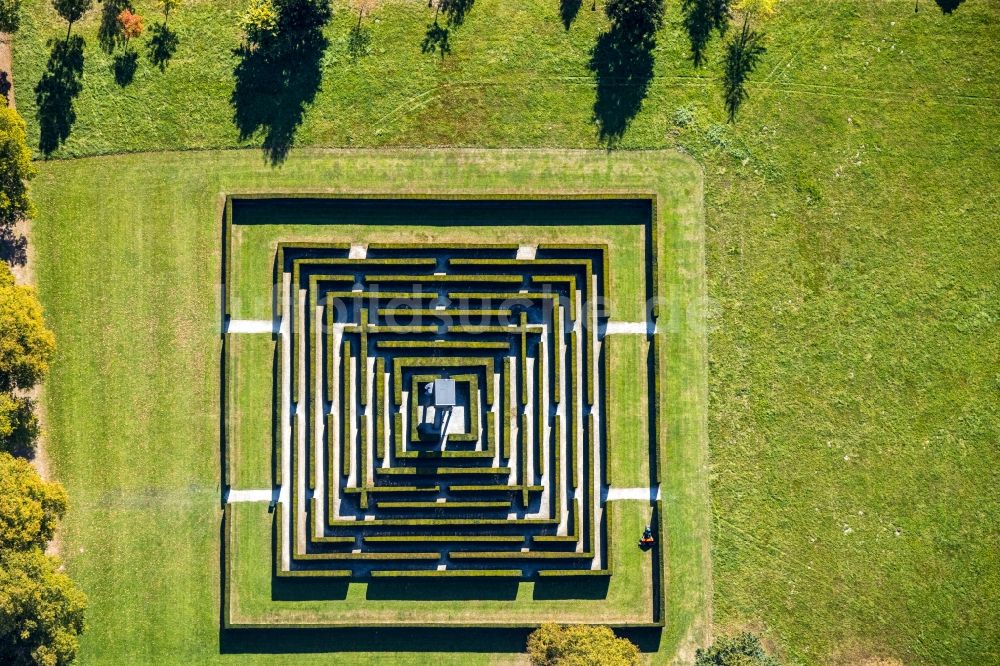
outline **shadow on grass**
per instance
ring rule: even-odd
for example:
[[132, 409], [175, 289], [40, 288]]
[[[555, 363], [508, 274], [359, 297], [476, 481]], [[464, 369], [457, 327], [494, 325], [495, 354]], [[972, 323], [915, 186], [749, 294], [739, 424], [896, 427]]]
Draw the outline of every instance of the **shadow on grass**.
[[127, 50], [114, 57], [112, 67], [116, 83], [120, 86], [125, 87], [132, 83], [138, 67], [138, 53], [135, 51]]
[[514, 600], [517, 596], [519, 579], [492, 579], [486, 578], [464, 579], [413, 579], [397, 578], [395, 579], [373, 579], [368, 583], [366, 599], [373, 600], [455, 601], [466, 600]]
[[450, 41], [450, 32], [448, 27], [442, 27], [436, 19], [434, 22], [428, 25], [421, 47], [422, 53], [439, 53], [442, 58], [451, 52]]
[[445, 649], [451, 652], [486, 653], [519, 653], [524, 651], [529, 629], [456, 629], [420, 627], [358, 627], [327, 629], [233, 629], [220, 631], [220, 654], [296, 654], [326, 652], [372, 652], [389, 654], [395, 652], [440, 652]]
[[116, 47], [124, 43], [124, 38], [121, 25], [118, 21], [119, 14], [126, 9], [134, 12], [134, 6], [130, 0], [103, 0], [101, 14], [101, 20], [98, 29], [98, 41], [101, 47], [106, 53], [111, 54]]
[[631, 122], [640, 110], [653, 76], [655, 38], [651, 36], [641, 39], [635, 39], [626, 33], [613, 27], [600, 35], [592, 51], [589, 66], [594, 73], [597, 81], [596, 98], [593, 109], [593, 117], [598, 126], [600, 139], [612, 145], [620, 139]]
[[40, 136], [39, 148], [44, 155], [49, 155], [66, 140], [76, 119], [76, 115], [73, 102], [82, 90], [82, 80], [84, 65], [84, 39], [77, 35], [73, 35], [67, 39], [54, 42], [44, 73], [35, 88], [35, 95]]
[[581, 0], [560, 0], [560, 16], [565, 29], [568, 31], [579, 12], [581, 5]]
[[234, 70], [235, 86], [230, 102], [234, 110], [234, 121], [240, 133], [240, 140], [244, 141], [258, 134], [263, 134], [263, 148], [265, 155], [273, 165], [284, 162], [294, 141], [294, 135], [302, 121], [307, 107], [313, 102], [320, 88], [322, 77], [321, 59], [329, 43], [317, 27], [281, 33], [267, 43], [254, 47], [243, 45], [234, 52], [240, 59]]
[[350, 581], [346, 579], [298, 578], [282, 578], [272, 575], [271, 594], [272, 600], [289, 601], [330, 600], [342, 600], [346, 599]]
[[944, 14], [951, 14], [965, 1], [963, 0], [934, 0]]
[[177, 50], [179, 43], [179, 38], [176, 32], [172, 30], [164, 23], [157, 23], [151, 29], [151, 37], [147, 47], [147, 54], [150, 61], [162, 71], [165, 71], [166, 66]]
[[610, 576], [595, 577], [541, 578], [535, 582], [533, 598], [537, 600], [585, 599], [593, 600], [606, 598], [610, 581]]
[[683, 24], [689, 38], [692, 62], [696, 68], [704, 64], [705, 51], [713, 30], [721, 35], [725, 33], [730, 17], [727, 0], [684, 0], [682, 4]]

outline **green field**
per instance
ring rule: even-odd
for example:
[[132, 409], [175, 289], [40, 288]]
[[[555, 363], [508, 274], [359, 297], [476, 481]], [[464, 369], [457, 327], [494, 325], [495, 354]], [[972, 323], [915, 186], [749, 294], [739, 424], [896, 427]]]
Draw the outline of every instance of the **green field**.
[[[568, 181], [597, 191], [620, 190], [622, 178], [639, 190], [664, 193], [659, 208], [666, 242], [662, 242], [664, 316], [671, 315], [671, 328], [658, 336], [666, 352], [665, 368], [679, 368], [664, 375], [664, 422], [679, 432], [667, 439], [665, 489], [672, 497], [688, 491], [668, 512], [667, 623], [659, 649], [672, 655], [690, 634], [704, 630], [708, 583], [707, 541], [708, 517], [703, 420], [703, 342], [696, 303], [701, 289], [700, 176], [689, 159], [672, 153], [598, 154], [577, 152], [411, 151], [393, 153], [339, 152], [294, 155], [278, 173], [247, 152], [164, 154], [64, 161], [47, 164], [35, 184], [37, 196], [56, 203], [38, 217], [34, 233], [40, 288], [51, 323], [64, 343], [47, 397], [52, 457], [75, 503], [63, 534], [67, 564], [91, 597], [90, 626], [84, 637], [84, 657], [97, 661], [132, 659], [207, 661], [219, 656], [219, 542], [220, 508], [219, 393], [222, 191], [268, 190], [405, 191], [420, 184], [448, 182], [448, 191], [560, 192]], [[261, 405], [269, 416], [270, 337], [240, 336], [240, 369], [231, 380], [244, 387], [246, 398], [238, 401], [236, 429], [260, 444], [255, 450], [235, 450], [235, 487], [258, 487], [269, 474], [269, 424], [259, 416]], [[651, 591], [631, 578], [649, 576], [645, 566], [633, 566], [638, 549], [621, 549], [631, 559], [618, 562], [616, 603], [631, 604], [623, 595], [646, 597]], [[242, 589], [270, 598], [271, 572], [263, 555], [235, 560], [253, 563]], [[269, 529], [241, 537], [236, 549], [270, 555]], [[646, 515], [626, 511], [620, 529], [630, 542]], [[264, 505], [239, 506], [237, 520], [270, 520]], [[523, 632], [501, 640], [494, 651], [508, 654], [521, 648]], [[82, 232], [89, 211], [101, 211], [101, 232]], [[228, 634], [221, 644], [223, 652], [253, 650]], [[498, 658], [474, 652], [440, 657], [465, 662]], [[186, 632], [157, 634], [158, 622], [184, 625]], [[116, 205], [137, 191], [144, 194], [127, 205]], [[178, 228], [185, 228], [183, 244], [173, 238]], [[643, 293], [634, 277], [631, 296]], [[116, 435], [132, 431], [127, 445]], [[135, 383], [142, 383], [142, 395], [133, 395]], [[323, 652], [337, 649], [329, 644], [314, 649]], [[102, 391], [85, 390], [99, 381]]]
[[[1000, 428], [996, 360], [1000, 355], [1000, 274], [996, 137], [1000, 132], [1000, 64], [994, 54], [1000, 7], [991, 0], [968, 0], [947, 16], [930, 0], [903, 0], [785, 1], [767, 29], [770, 47], [750, 85], [751, 97], [735, 126], [723, 125], [714, 45], [708, 70], [690, 66], [677, 3], [670, 1], [644, 106], [620, 144], [628, 148], [682, 147], [703, 165], [709, 307], [717, 313], [709, 340], [709, 432], [712, 468], [712, 584], [705, 588], [693, 553], [671, 564], [672, 585], [712, 591], [715, 630], [757, 626], [790, 663], [843, 662], [875, 653], [918, 664], [997, 662], [1000, 573], [995, 536], [1000, 528]], [[67, 483], [74, 504], [62, 539], [71, 570], [91, 593], [90, 629], [83, 642], [86, 662], [203, 660], [216, 653], [218, 609], [205, 594], [219, 580], [200, 564], [217, 543], [216, 520], [192, 524], [191, 512], [218, 510], [217, 460], [203, 451], [217, 427], [214, 378], [194, 371], [215, 361], [211, 292], [191, 289], [218, 282], [217, 220], [190, 211], [189, 199], [217, 197], [222, 177], [250, 189], [367, 172], [365, 162], [316, 174], [295, 157], [272, 173], [254, 150], [248, 154], [150, 155], [44, 165], [34, 191], [41, 211], [33, 238], [39, 284], [61, 347], [46, 400], [55, 474]], [[346, 10], [331, 25], [322, 88], [296, 135], [297, 145], [595, 147], [593, 78], [585, 63], [604, 18], [585, 4], [569, 32], [563, 30], [555, 3], [478, 1], [447, 58], [421, 57], [418, 45], [429, 15], [423, 4], [388, 3], [373, 10], [374, 54], [354, 64], [346, 57]], [[133, 85], [119, 89], [95, 43], [93, 17], [77, 28], [88, 38], [85, 84], [64, 156], [239, 145], [229, 100], [238, 8], [220, 0], [191, 2], [171, 19], [182, 36], [181, 50], [163, 75], [143, 61]], [[14, 43], [19, 107], [37, 137], [31, 91], [47, 61], [46, 39], [65, 32], [44, 0], [30, 0], [24, 27]], [[668, 478], [680, 521], [698, 504], [700, 469]], [[692, 618], [708, 611], [696, 593], [669, 610]], [[670, 423], [671, 456], [699, 424]], [[675, 625], [667, 644], [689, 646], [705, 634]], [[164, 597], [196, 600], [185, 608], [160, 602]], [[695, 386], [678, 401], [702, 399]], [[169, 453], [171, 468], [149, 465]], [[181, 546], [163, 536], [186, 534]]]

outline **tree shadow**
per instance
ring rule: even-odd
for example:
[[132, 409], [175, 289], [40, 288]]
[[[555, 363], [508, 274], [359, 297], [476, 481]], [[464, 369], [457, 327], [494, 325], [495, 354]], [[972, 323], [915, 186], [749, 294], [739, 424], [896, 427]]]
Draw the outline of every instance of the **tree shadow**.
[[127, 50], [114, 57], [112, 67], [116, 83], [120, 86], [124, 87], [132, 83], [136, 71], [138, 67], [138, 55], [137, 51]]
[[0, 227], [0, 260], [15, 266], [24, 266], [27, 262], [27, 239], [23, 234], [17, 233], [12, 227]]
[[352, 27], [348, 35], [347, 48], [348, 53], [351, 59], [355, 61], [370, 54], [372, 38], [371, 29], [359, 23]]
[[685, 0], [682, 4], [683, 24], [689, 38], [692, 62], [696, 68], [704, 64], [705, 51], [713, 30], [721, 35], [725, 33], [730, 18], [729, 5], [729, 0]]
[[[453, 51], [450, 43], [451, 29], [462, 25], [475, 0], [438, 0], [433, 21], [428, 26], [421, 47], [422, 53], [439, 53], [442, 58]], [[444, 26], [440, 25], [439, 18], [442, 14], [445, 18]], [[430, 0], [428, 6], [432, 5], [434, 1]]]
[[134, 12], [134, 7], [131, 0], [103, 0], [100, 24], [98, 30], [98, 41], [102, 49], [107, 53], [112, 53], [118, 45], [125, 43], [121, 25], [118, 21], [119, 14], [126, 9]]
[[306, 29], [280, 32], [265, 44], [241, 46], [234, 51], [240, 59], [234, 70], [235, 88], [230, 100], [234, 110], [234, 121], [240, 133], [240, 140], [244, 141], [258, 134], [263, 134], [263, 150], [273, 166], [285, 160], [294, 140], [294, 135], [304, 116], [306, 107], [314, 101], [322, 81], [322, 57], [329, 43], [317, 27]]
[[934, 0], [944, 14], [951, 14], [965, 1], [963, 0]]
[[39, 148], [45, 156], [49, 155], [67, 139], [76, 118], [73, 102], [82, 90], [82, 80], [84, 65], [84, 39], [80, 36], [74, 35], [65, 40], [58, 40], [54, 42], [46, 68], [35, 89], [38, 122], [40, 127], [40, 139]]
[[161, 72], [164, 71], [168, 63], [175, 53], [179, 44], [179, 38], [176, 32], [172, 30], [164, 23], [155, 23], [151, 29], [151, 37], [147, 47], [147, 54], [151, 62], [160, 69]]
[[741, 34], [729, 42], [726, 46], [723, 81], [724, 102], [729, 122], [734, 122], [737, 114], [743, 102], [747, 99], [746, 82], [749, 76], [754, 70], [757, 64], [766, 51], [761, 33], [749, 29], [745, 22]]
[[613, 25], [609, 30], [601, 34], [592, 50], [589, 66], [597, 78], [596, 98], [593, 110], [593, 117], [598, 126], [601, 140], [610, 144], [617, 142], [641, 108], [653, 75], [655, 39], [651, 36], [638, 39]]
[[560, 16], [565, 29], [568, 30], [578, 14], [581, 6], [581, 0], [560, 0]]
[[433, 23], [429, 24], [423, 41], [421, 47], [422, 53], [432, 53], [439, 52], [442, 58], [447, 54], [451, 52], [450, 41], [449, 43], [450, 33], [448, 27], [442, 27], [436, 19]]

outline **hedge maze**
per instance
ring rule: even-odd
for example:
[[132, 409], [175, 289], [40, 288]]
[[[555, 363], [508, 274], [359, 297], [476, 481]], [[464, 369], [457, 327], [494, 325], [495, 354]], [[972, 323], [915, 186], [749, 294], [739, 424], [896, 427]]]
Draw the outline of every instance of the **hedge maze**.
[[[659, 350], [650, 334], [626, 341], [632, 354], [648, 358], [649, 370], [612, 398], [631, 401], [647, 423], [623, 426], [609, 411], [609, 364], [619, 340], [606, 336], [612, 284], [625, 284], [639, 307], [656, 295], [655, 204], [639, 199], [588, 203], [588, 210], [609, 211], [608, 227], [579, 227], [566, 211], [537, 243], [525, 222], [509, 243], [460, 241], [429, 237], [419, 242], [384, 242], [387, 234], [358, 225], [346, 231], [324, 221], [285, 234], [283, 224], [257, 220], [234, 232], [232, 200], [228, 201], [225, 237], [226, 313], [233, 289], [258, 289], [260, 267], [270, 258], [273, 368], [271, 445], [273, 488], [269, 515], [245, 503], [225, 505], [224, 623], [228, 627], [438, 626], [523, 627], [570, 618], [632, 627], [663, 627], [663, 549], [640, 552], [635, 542], [646, 523], [664, 531], [661, 501], [607, 502], [616, 464], [632, 471], [647, 454], [650, 486], [658, 482], [656, 397]], [[228, 442], [226, 460], [260, 459], [244, 442]], [[453, 619], [460, 608], [444, 599], [442, 590], [459, 590], [460, 606], [478, 621]], [[278, 211], [293, 218], [295, 199], [282, 199]], [[627, 440], [609, 443], [609, 418]], [[223, 396], [227, 408], [254, 404]], [[625, 209], [632, 231], [612, 216]], [[486, 214], [500, 216], [505, 202], [495, 203]], [[545, 201], [538, 212], [557, 210], [558, 202]], [[624, 564], [629, 569], [616, 585], [614, 573]], [[429, 593], [410, 599], [404, 592], [415, 588]], [[249, 244], [234, 249], [234, 235]]]
[[[599, 371], [599, 326], [605, 317], [601, 305], [608, 288], [607, 246], [541, 244], [531, 258], [518, 258], [518, 246], [408, 245], [371, 244], [359, 252], [348, 245], [281, 243], [276, 253], [275, 278], [280, 288], [281, 362], [290, 364], [278, 460], [290, 460], [290, 501], [279, 504], [275, 562], [277, 577], [486, 577], [609, 576], [610, 505], [600, 504], [604, 459], [604, 374]], [[454, 381], [455, 407], [437, 407], [429, 389], [439, 379]]]

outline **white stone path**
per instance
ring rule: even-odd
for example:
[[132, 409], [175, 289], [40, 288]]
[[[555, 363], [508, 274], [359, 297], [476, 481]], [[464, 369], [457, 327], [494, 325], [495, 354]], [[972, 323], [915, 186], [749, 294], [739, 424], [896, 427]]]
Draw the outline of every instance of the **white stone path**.
[[644, 335], [656, 333], [656, 323], [651, 321], [645, 322], [631, 322], [609, 321], [604, 327], [603, 331], [605, 335], [620, 334], [639, 334]]
[[624, 500], [647, 500], [654, 501], [660, 499], [660, 487], [658, 485], [650, 487], [620, 488], [609, 487], [606, 492], [605, 501]]
[[273, 333], [278, 331], [273, 320], [250, 320], [230, 319], [227, 323], [226, 333]]

